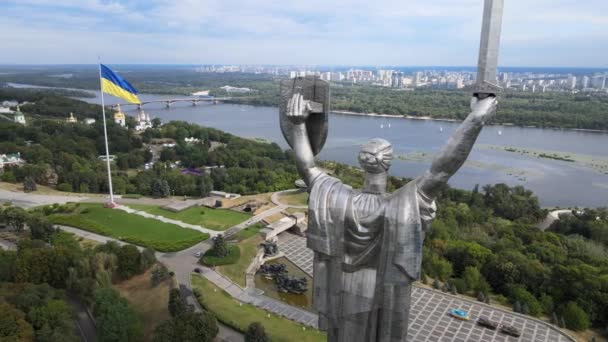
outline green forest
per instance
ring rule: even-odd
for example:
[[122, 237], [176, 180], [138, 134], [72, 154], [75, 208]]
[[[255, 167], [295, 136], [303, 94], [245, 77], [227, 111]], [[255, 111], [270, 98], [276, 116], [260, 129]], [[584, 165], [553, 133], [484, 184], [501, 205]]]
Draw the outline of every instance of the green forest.
[[[110, 153], [116, 156], [112, 182], [116, 194], [136, 194], [163, 197], [171, 195], [190, 196], [202, 196], [213, 190], [220, 190], [245, 194], [274, 191], [290, 188], [296, 179], [294, 162], [292, 154], [282, 150], [278, 145], [251, 141], [216, 130], [182, 122], [171, 122], [138, 135], [109, 121], [108, 128]], [[52, 119], [73, 111], [79, 117], [100, 117], [99, 106], [86, 104], [82, 101], [46, 94], [39, 103], [24, 106], [23, 111], [29, 113], [30, 108], [35, 108], [38, 116], [35, 124], [24, 126], [6, 121], [0, 121], [0, 152], [5, 153], [20, 153], [28, 163], [22, 167], [7, 168], [0, 178], [8, 182], [21, 182], [28, 178], [33, 178], [37, 184], [57, 186], [59, 190], [87, 193], [107, 192], [108, 187], [105, 164], [97, 157], [105, 153], [101, 120], [92, 125], [80, 123], [68, 124], [61, 120]], [[151, 160], [152, 154], [145, 146], [157, 139], [173, 139], [176, 143], [175, 148], [165, 148], [159, 157], [163, 163], [156, 163], [153, 169], [143, 170], [143, 165]], [[207, 172], [200, 178], [182, 174], [180, 168], [171, 168], [169, 163], [180, 160], [182, 168], [198, 168], [206, 166], [222, 166]], [[196, 137], [205, 143], [187, 145], [183, 140], [187, 137]], [[37, 99], [38, 93], [26, 92], [30, 101]], [[210, 150], [210, 141], [221, 144], [216, 149]], [[133, 127], [133, 119], [129, 117], [127, 125]], [[136, 175], [128, 170], [140, 169]], [[54, 103], [48, 107], [43, 103]]]

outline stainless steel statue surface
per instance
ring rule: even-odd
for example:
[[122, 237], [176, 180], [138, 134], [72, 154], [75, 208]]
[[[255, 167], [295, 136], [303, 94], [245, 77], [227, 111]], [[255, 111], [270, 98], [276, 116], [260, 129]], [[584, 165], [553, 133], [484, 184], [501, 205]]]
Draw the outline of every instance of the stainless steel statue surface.
[[299, 78], [282, 82], [281, 87], [280, 122], [284, 136], [295, 152], [298, 170], [310, 191], [307, 239], [307, 246], [314, 251], [313, 304], [319, 315], [319, 328], [328, 332], [329, 342], [406, 342], [410, 304], [411, 283], [420, 277], [423, 240], [437, 209], [434, 200], [440, 189], [465, 162], [485, 122], [495, 113], [497, 102], [495, 81], [500, 21], [503, 0], [486, 0], [480, 52], [478, 80], [471, 102], [472, 111], [435, 157], [428, 171], [393, 193], [386, 193], [388, 171], [393, 157], [393, 146], [385, 139], [373, 139], [361, 147], [358, 158], [365, 175], [363, 190], [356, 190], [327, 174], [315, 165], [314, 156], [320, 152], [327, 138], [329, 106], [329, 87], [327, 83], [313, 77]]

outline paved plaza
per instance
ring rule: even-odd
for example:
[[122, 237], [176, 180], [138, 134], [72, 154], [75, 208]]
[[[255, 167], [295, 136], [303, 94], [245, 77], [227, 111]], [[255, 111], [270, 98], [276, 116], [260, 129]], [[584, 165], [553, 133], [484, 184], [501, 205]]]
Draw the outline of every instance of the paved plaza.
[[[412, 306], [410, 314], [410, 323], [408, 335], [408, 341], [430, 341], [453, 342], [486, 341], [511, 342], [559, 342], [574, 341], [551, 325], [513, 313], [430, 289], [414, 286], [412, 290]], [[312, 277], [313, 252], [306, 247], [306, 238], [288, 233], [284, 233], [279, 236], [279, 250], [291, 261]], [[479, 317], [484, 317], [501, 324], [511, 325], [519, 329], [522, 334], [520, 338], [511, 337], [499, 332], [478, 326], [475, 322]], [[447, 311], [453, 308], [463, 309], [469, 312], [471, 321], [462, 321], [448, 316]]]

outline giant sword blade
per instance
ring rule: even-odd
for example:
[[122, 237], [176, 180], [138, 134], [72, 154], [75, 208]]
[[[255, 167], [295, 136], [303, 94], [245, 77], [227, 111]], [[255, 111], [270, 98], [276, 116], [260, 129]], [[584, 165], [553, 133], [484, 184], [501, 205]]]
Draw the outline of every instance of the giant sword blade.
[[479, 54], [477, 80], [473, 88], [474, 96], [482, 99], [491, 96], [495, 96], [499, 93], [501, 89], [498, 85], [496, 80], [500, 40], [504, 4], [504, 0], [485, 0]]

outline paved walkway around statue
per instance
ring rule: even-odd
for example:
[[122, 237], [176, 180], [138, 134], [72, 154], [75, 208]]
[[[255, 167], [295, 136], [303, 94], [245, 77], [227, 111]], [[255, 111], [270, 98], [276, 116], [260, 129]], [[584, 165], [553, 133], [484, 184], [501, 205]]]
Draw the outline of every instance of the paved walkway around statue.
[[203, 276], [210, 281], [225, 291], [233, 297], [241, 302], [251, 304], [270, 312], [284, 317], [310, 327], [317, 328], [318, 317], [316, 314], [288, 305], [284, 303], [265, 296], [255, 289], [243, 289], [229, 279], [215, 271], [209, 268], [201, 267]]
[[[557, 342], [576, 341], [559, 330], [553, 325], [530, 317], [438, 291], [415, 285], [412, 289], [412, 306], [410, 314], [410, 323], [408, 331], [408, 341], [441, 341], [452, 342], [478, 341]], [[306, 247], [306, 238], [297, 235], [284, 233], [279, 236], [279, 250], [292, 262], [312, 277], [312, 268], [313, 252]], [[484, 317], [498, 323], [514, 326], [520, 330], [522, 335], [519, 339], [505, 335], [497, 331], [490, 330], [476, 325], [476, 319]], [[471, 317], [471, 321], [464, 321], [453, 318], [448, 315], [448, 310], [454, 308], [467, 310]]]

